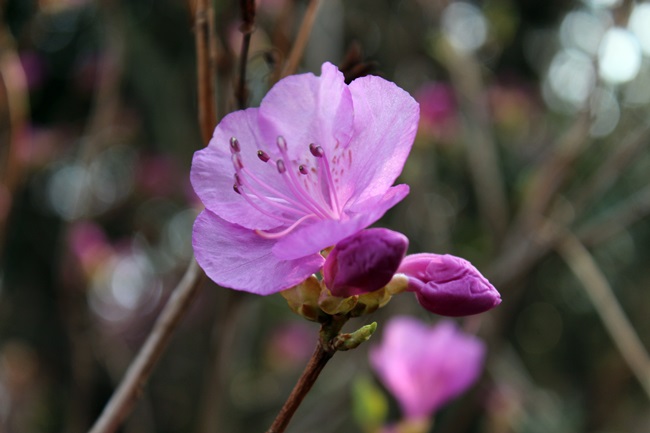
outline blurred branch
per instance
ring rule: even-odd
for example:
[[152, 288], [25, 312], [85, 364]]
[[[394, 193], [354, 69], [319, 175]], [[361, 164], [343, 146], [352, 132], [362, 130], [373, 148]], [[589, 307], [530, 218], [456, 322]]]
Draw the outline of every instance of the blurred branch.
[[507, 227], [509, 216], [508, 205], [504, 182], [501, 173], [497, 148], [492, 136], [492, 130], [483, 83], [481, 78], [480, 65], [471, 55], [465, 55], [456, 50], [445, 40], [440, 40], [440, 50], [441, 57], [449, 71], [452, 82], [464, 116], [462, 127], [466, 149], [466, 155], [480, 212], [484, 217], [492, 233], [493, 239], [498, 242], [503, 236]]
[[577, 232], [577, 234], [581, 241], [588, 245], [593, 245], [601, 242], [619, 232], [635, 222], [650, 215], [650, 185], [646, 185], [644, 188], [614, 206], [609, 210], [581, 227]]
[[216, 87], [215, 82], [216, 76], [217, 50], [215, 24], [215, 13], [211, 0], [198, 0], [195, 6], [195, 37], [197, 61], [198, 110], [199, 122], [204, 145], [208, 144], [218, 117], [216, 106]]
[[606, 278], [589, 252], [574, 234], [567, 232], [562, 232], [563, 240], [556, 246], [557, 250], [583, 285], [605, 327], [625, 360], [641, 384], [648, 397], [650, 398], [650, 359], [642, 343], [617, 300]]
[[588, 142], [587, 136], [590, 123], [588, 113], [585, 112], [578, 116], [573, 124], [557, 142], [554, 148], [545, 161], [541, 164], [532, 177], [533, 181], [519, 212], [518, 223], [525, 227], [545, 214], [565, 182], [575, 163], [581, 155]]
[[[20, 181], [23, 162], [19, 158], [19, 148], [25, 143], [29, 109], [29, 103], [27, 79], [20, 60], [14, 48], [14, 42], [7, 26], [0, 22], [0, 113], [6, 112], [6, 117], [7, 128], [0, 133], [0, 157], [4, 156], [4, 161], [0, 161], [0, 256], [2, 252], [7, 220], [14, 192]], [[4, 125], [4, 120], [0, 118], [0, 126]]]
[[154, 327], [137, 356], [131, 364], [119, 386], [105, 407], [102, 413], [91, 429], [89, 433], [111, 433], [115, 431], [130, 412], [137, 401], [154, 367], [167, 346], [174, 331], [190, 305], [196, 294], [204, 275], [193, 257], [183, 277], [175, 289], [156, 322]]
[[246, 84], [246, 72], [248, 60], [248, 55], [252, 34], [255, 29], [255, 19], [256, 9], [254, 0], [240, 0], [240, 6], [242, 17], [242, 23], [239, 29], [243, 35], [243, 39], [241, 49], [239, 62], [239, 78], [237, 87], [235, 91], [235, 96], [237, 101], [238, 109], [242, 109], [246, 108], [248, 96]]
[[636, 161], [635, 157], [648, 143], [648, 137], [650, 134], [650, 125], [644, 123], [633, 131], [628, 133], [626, 128], [625, 136], [620, 140], [613, 140], [614, 144], [614, 148], [611, 154], [605, 156], [601, 165], [594, 171], [593, 175], [589, 178], [575, 195], [575, 199], [572, 199], [572, 203], [577, 213], [585, 208], [591, 200], [598, 198], [614, 184], [621, 174], [628, 166]]
[[221, 296], [218, 301], [221, 308], [217, 312], [211, 334], [211, 347], [208, 356], [207, 369], [199, 411], [197, 433], [213, 433], [219, 431], [222, 396], [228, 368], [236, 339], [239, 318], [243, 316], [244, 306], [248, 303], [244, 300], [250, 300], [246, 293], [233, 290], [220, 291]]
[[282, 78], [295, 73], [299, 64], [308, 42], [320, 5], [320, 0], [310, 0], [306, 10], [300, 27], [297, 36], [281, 74], [280, 78]]

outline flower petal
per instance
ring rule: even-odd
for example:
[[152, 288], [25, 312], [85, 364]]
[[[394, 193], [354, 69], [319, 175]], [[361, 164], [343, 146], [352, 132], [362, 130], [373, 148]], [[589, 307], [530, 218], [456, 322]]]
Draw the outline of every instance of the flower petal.
[[353, 81], [350, 85], [354, 107], [354, 134], [348, 148], [352, 150], [352, 159], [344, 175], [339, 190], [339, 197], [344, 202], [350, 199], [358, 203], [370, 197], [382, 194], [393, 184], [401, 172], [414, 140], [419, 120], [419, 105], [409, 94], [391, 82], [375, 76], [366, 76]]
[[347, 145], [353, 131], [353, 109], [350, 91], [344, 81], [343, 75], [332, 63], [323, 63], [321, 76], [317, 77], [311, 73], [290, 76], [278, 82], [262, 100], [260, 108], [260, 125], [264, 132], [267, 142], [275, 143], [277, 136], [283, 136], [288, 144], [290, 157], [298, 159], [302, 156], [310, 156], [308, 147], [311, 142], [321, 146], [329, 154], [338, 142], [343, 145]]
[[312, 254], [293, 260], [280, 260], [271, 251], [274, 241], [262, 238], [249, 229], [227, 222], [206, 209], [196, 219], [193, 230], [193, 245], [197, 261], [209, 277], [218, 284], [234, 289], [264, 295], [273, 294], [302, 282], [322, 266], [324, 259], [318, 254]]
[[258, 127], [258, 109], [246, 109], [248, 110], [234, 112], [224, 117], [215, 130], [214, 135], [207, 147], [195, 153], [192, 164], [191, 175], [191, 181], [194, 189], [206, 208], [227, 221], [247, 228], [264, 230], [280, 226], [282, 223], [263, 214], [248, 203], [241, 195], [236, 193], [233, 189], [235, 171], [229, 146], [230, 137], [237, 137], [241, 148], [240, 153], [244, 166], [251, 167], [257, 177], [281, 190], [286, 191], [280, 176], [274, 167], [259, 160], [257, 156], [257, 151], [263, 140]]
[[284, 259], [294, 259], [318, 252], [337, 243], [341, 240], [372, 224], [382, 217], [386, 211], [403, 199], [409, 192], [409, 185], [402, 184], [389, 188], [383, 196], [370, 198], [348, 212], [349, 219], [341, 221], [335, 220], [322, 220], [299, 229], [281, 238], [273, 248], [273, 253], [278, 257]]

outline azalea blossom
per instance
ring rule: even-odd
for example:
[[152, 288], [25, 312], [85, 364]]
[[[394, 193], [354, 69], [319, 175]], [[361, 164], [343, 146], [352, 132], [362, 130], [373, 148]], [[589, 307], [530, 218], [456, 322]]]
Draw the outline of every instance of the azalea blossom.
[[294, 75], [279, 81], [266, 95], [259, 107], [230, 113], [219, 123], [208, 146], [194, 155], [191, 172], [192, 185], [206, 208], [196, 219], [193, 234], [193, 245], [197, 260], [210, 278], [226, 287], [266, 295], [294, 286], [322, 268], [324, 259], [320, 252], [373, 223], [408, 194], [408, 185], [392, 186], [401, 171], [412, 145], [419, 119], [419, 106], [409, 94], [392, 83], [375, 76], [362, 77], [346, 85], [342, 74], [333, 64], [325, 63], [319, 77], [310, 74]]
[[369, 357], [370, 364], [384, 385], [392, 394], [399, 404], [406, 419], [415, 420], [427, 420], [442, 406], [468, 389], [477, 379], [482, 371], [485, 354], [485, 345], [481, 340], [474, 336], [461, 332], [452, 321], [440, 321], [435, 327], [431, 327], [412, 317], [400, 316], [390, 320], [385, 328], [381, 344], [370, 349]]

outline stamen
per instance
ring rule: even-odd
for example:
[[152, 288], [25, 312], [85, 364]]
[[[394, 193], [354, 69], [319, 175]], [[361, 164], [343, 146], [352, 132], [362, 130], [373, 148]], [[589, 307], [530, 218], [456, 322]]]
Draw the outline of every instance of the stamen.
[[321, 146], [317, 146], [316, 144], [312, 143], [309, 145], [309, 149], [313, 156], [317, 157], [318, 158], [322, 158], [324, 155], [324, 151]]
[[232, 161], [234, 166], [236, 170], [241, 170], [243, 167], [243, 161], [241, 157], [240, 153], [233, 153], [232, 156]]
[[[336, 192], [336, 190], [331, 173], [331, 171], [328, 160], [326, 157], [318, 159], [319, 171], [319, 176], [321, 171], [325, 173], [325, 180], [328, 187], [328, 191], [330, 199], [334, 209], [335, 214], [340, 216], [341, 212], [341, 209]], [[319, 145], [318, 147], [322, 152], [322, 148]]]
[[288, 147], [287, 146], [286, 140], [281, 136], [278, 136], [276, 142], [281, 152], [286, 152]]
[[[288, 170], [288, 178], [285, 177], [285, 180], [290, 189], [299, 200], [311, 208], [313, 212], [325, 218], [330, 218], [334, 217], [330, 207], [323, 201], [320, 202], [305, 189], [293, 170]], [[286, 142], [280, 135], [277, 140], [278, 147], [283, 157], [287, 161], [292, 161], [287, 153]], [[277, 163], [279, 172], [285, 174], [286, 168], [284, 161], [278, 159]], [[282, 172], [280, 165], [280, 161], [282, 161]]]
[[234, 184], [233, 185], [233, 189], [236, 193], [241, 195], [242, 193], [240, 189], [240, 186], [236, 183]]
[[270, 160], [270, 156], [265, 152], [262, 150], [258, 150], [257, 153], [258, 158], [263, 162], [267, 162]]
[[286, 171], [286, 167], [283, 160], [282, 159], [278, 159], [276, 162], [278, 172], [281, 174], [285, 173]]
[[238, 153], [241, 151], [240, 145], [238, 141], [235, 137], [231, 137], [230, 140], [230, 149], [233, 154]]
[[308, 173], [307, 169], [303, 166], [305, 165], [300, 165], [299, 168], [299, 172], [304, 175], [307, 175]]
[[304, 221], [310, 218], [314, 218], [317, 216], [313, 214], [308, 214], [299, 219], [294, 223], [287, 228], [279, 232], [271, 233], [267, 232], [257, 229], [254, 230], [256, 234], [266, 239], [277, 239], [282, 237], [290, 233]]

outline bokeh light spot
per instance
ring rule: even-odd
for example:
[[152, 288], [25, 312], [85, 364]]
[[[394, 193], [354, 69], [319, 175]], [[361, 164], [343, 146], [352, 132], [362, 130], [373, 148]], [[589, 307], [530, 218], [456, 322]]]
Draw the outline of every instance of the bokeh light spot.
[[643, 51], [646, 55], [650, 55], [650, 3], [644, 2], [645, 3], [640, 3], [635, 6], [630, 16], [628, 26], [629, 30], [636, 36]]
[[442, 15], [442, 28], [445, 35], [454, 48], [462, 52], [471, 52], [481, 47], [485, 42], [487, 38], [488, 25], [486, 20], [480, 9], [471, 4], [463, 2], [453, 2], [444, 11]]
[[639, 43], [635, 36], [628, 30], [620, 28], [612, 28], [605, 33], [599, 49], [599, 74], [602, 79], [612, 84], [623, 83], [632, 80], [638, 73], [640, 69], [642, 57]]

